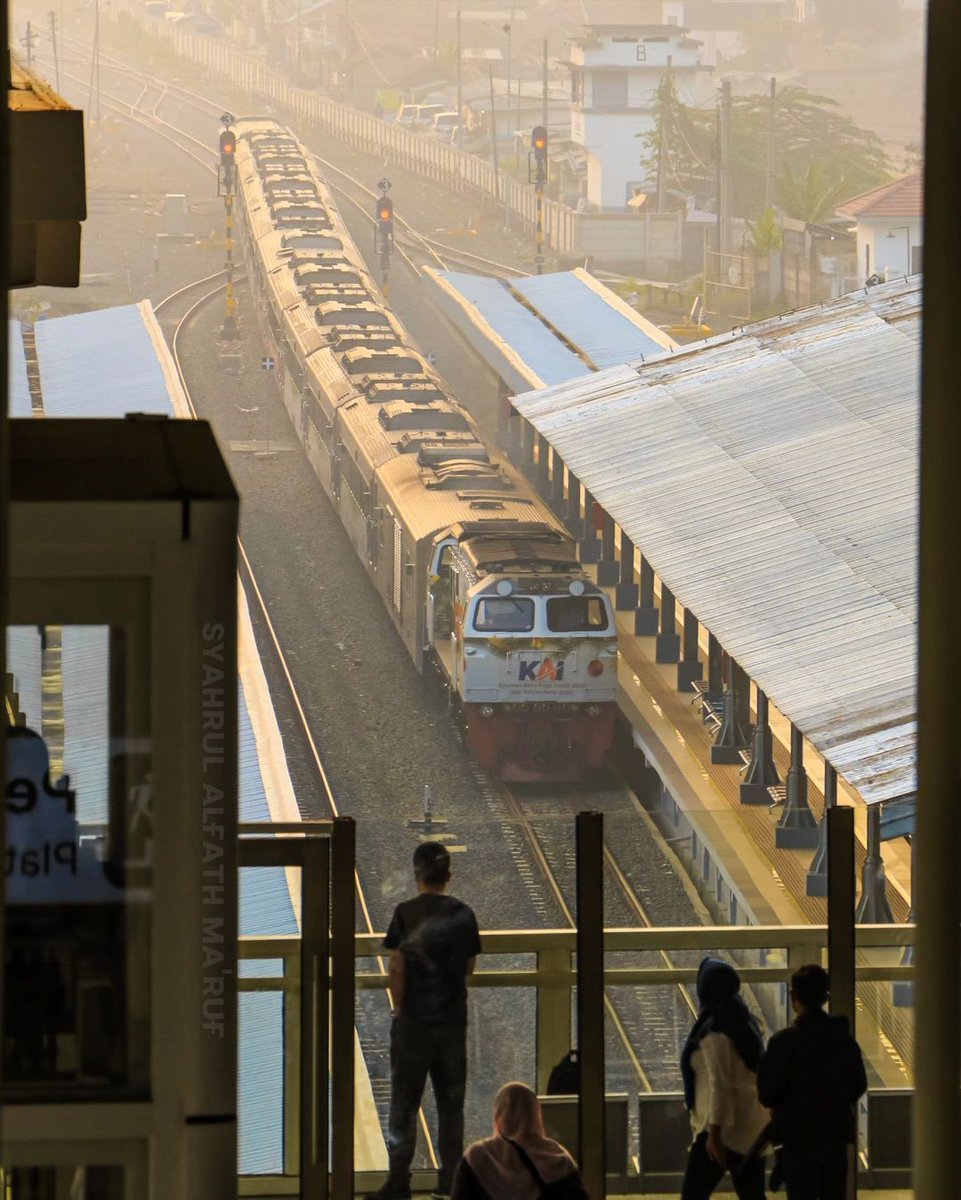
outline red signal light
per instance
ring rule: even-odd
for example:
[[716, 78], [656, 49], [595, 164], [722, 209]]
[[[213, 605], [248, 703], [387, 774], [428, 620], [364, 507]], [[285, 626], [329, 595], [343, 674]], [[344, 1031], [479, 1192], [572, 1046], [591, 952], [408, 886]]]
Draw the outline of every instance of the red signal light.
[[548, 136], [547, 129], [543, 126], [537, 126], [532, 129], [531, 136], [531, 146], [536, 158], [541, 159], [547, 155]]
[[236, 148], [236, 139], [233, 131], [225, 130], [220, 135], [220, 149], [221, 155], [234, 155]]
[[376, 207], [376, 216], [379, 222], [387, 224], [392, 221], [393, 215], [393, 202], [389, 197], [385, 196], [378, 200]]

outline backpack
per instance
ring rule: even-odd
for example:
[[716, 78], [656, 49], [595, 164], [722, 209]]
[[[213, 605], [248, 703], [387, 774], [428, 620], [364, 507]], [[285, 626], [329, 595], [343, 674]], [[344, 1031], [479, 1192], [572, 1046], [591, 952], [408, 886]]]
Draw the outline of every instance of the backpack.
[[575, 1165], [570, 1173], [555, 1181], [549, 1183], [544, 1181], [530, 1157], [519, 1143], [511, 1139], [507, 1139], [514, 1146], [523, 1164], [534, 1180], [539, 1190], [539, 1200], [590, 1200], [589, 1194], [585, 1189]]
[[580, 1089], [580, 1074], [578, 1054], [578, 1050], [570, 1050], [552, 1069], [549, 1077], [546, 1091], [547, 1095], [579, 1095]]

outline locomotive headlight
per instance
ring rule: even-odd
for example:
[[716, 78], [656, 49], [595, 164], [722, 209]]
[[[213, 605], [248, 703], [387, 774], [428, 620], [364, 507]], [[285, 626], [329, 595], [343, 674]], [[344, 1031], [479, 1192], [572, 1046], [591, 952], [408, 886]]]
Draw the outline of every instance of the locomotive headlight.
[[587, 708], [588, 715], [592, 717], [597, 717], [601, 715], [602, 709], [600, 705], [594, 704], [590, 704]]
[[598, 677], [604, 672], [604, 663], [599, 659], [593, 659], [588, 664], [587, 668], [588, 674], [592, 677]]
[[511, 581], [507, 579], [501, 579], [496, 585], [496, 590], [498, 595], [506, 597], [512, 593], [513, 589], [513, 585]]
[[480, 706], [479, 712], [482, 717], [489, 718], [494, 715], [494, 707], [488, 704], [485, 704]]
[[569, 593], [574, 596], [582, 596], [587, 588], [583, 580], [575, 579], [569, 585]]

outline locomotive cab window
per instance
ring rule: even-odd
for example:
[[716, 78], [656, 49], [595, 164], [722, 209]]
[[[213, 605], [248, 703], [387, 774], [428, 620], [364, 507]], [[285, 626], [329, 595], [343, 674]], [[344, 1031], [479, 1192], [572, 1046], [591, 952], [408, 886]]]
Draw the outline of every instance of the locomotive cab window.
[[479, 632], [531, 632], [534, 624], [534, 600], [526, 597], [483, 597], [478, 600], [473, 627]]
[[607, 628], [609, 622], [603, 598], [599, 596], [562, 596], [547, 599], [547, 626], [551, 632], [597, 632]]

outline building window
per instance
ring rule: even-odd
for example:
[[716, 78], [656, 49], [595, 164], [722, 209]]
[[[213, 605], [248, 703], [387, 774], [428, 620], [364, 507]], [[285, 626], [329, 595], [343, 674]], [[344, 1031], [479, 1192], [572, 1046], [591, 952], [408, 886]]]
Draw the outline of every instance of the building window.
[[133, 677], [139, 658], [124, 627], [69, 626], [11, 627], [8, 636], [8, 662], [16, 678], [21, 713], [16, 726], [7, 730], [8, 755], [3, 1060], [5, 1087], [10, 1098], [41, 1101], [72, 1095], [98, 1099], [104, 1095], [145, 1096], [149, 1083], [150, 978], [149, 969], [152, 884], [153, 802], [151, 747], [144, 733], [149, 721]]
[[584, 86], [583, 73], [579, 71], [573, 71], [571, 81], [571, 95], [572, 103], [579, 105], [583, 103], [584, 93]]
[[628, 101], [628, 75], [626, 71], [595, 73], [593, 77], [593, 108], [626, 108]]

